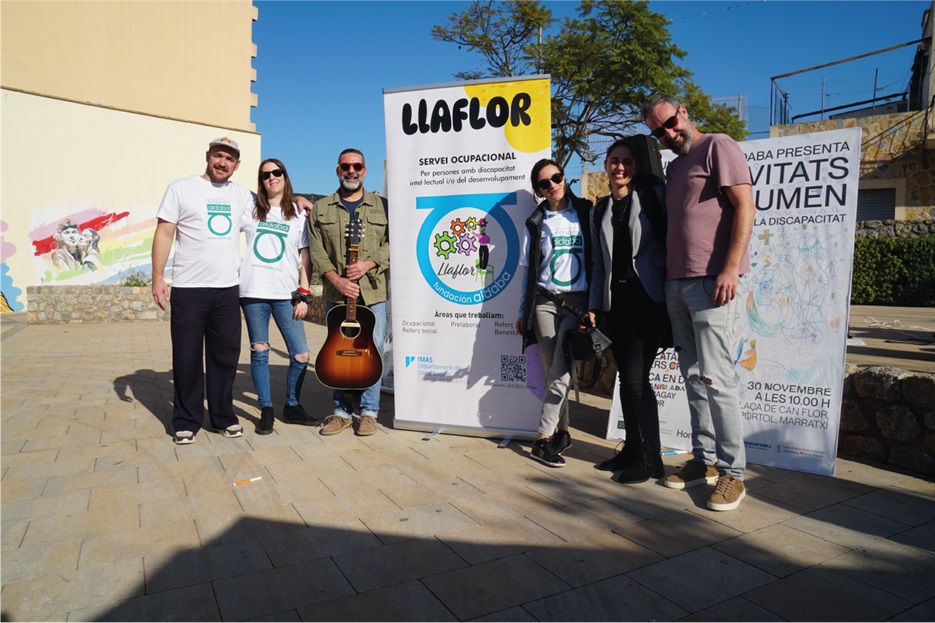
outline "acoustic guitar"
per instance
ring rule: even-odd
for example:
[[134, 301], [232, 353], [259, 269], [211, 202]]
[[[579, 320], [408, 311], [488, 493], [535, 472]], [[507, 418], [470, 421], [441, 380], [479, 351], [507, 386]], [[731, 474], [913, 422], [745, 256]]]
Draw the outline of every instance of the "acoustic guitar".
[[[364, 390], [375, 384], [383, 375], [383, 360], [372, 338], [376, 320], [374, 313], [366, 306], [357, 304], [356, 298], [348, 297], [346, 304], [335, 305], [328, 313], [326, 320], [328, 336], [316, 358], [315, 370], [320, 382], [327, 387], [340, 390]], [[359, 218], [354, 218], [347, 226], [347, 266], [357, 262], [359, 245], [363, 230], [363, 225]]]

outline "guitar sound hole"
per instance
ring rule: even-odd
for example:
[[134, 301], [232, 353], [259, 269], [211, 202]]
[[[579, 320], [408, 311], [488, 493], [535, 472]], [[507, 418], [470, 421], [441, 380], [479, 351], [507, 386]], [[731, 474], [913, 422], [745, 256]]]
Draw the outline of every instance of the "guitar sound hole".
[[359, 335], [361, 330], [360, 326], [342, 325], [341, 328], [341, 332], [344, 337], [348, 339], [355, 339]]

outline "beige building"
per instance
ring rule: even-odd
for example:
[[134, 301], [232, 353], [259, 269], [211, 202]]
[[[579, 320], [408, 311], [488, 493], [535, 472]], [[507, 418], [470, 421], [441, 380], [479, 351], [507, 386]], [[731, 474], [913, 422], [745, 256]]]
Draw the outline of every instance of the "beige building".
[[[226, 135], [240, 143], [243, 163], [233, 179], [252, 188], [260, 154], [260, 139], [249, 116], [255, 106], [252, 27], [258, 11], [249, 0], [200, 1], [40, 2], [25, 0], [4, 0], [0, 5], [0, 93], [2, 97], [2, 187], [0, 213], [3, 308], [16, 311], [25, 309], [26, 286], [118, 283], [132, 273], [150, 273], [150, 254], [155, 211], [170, 180], [203, 172], [208, 141]], [[65, 248], [59, 230], [70, 221], [81, 231], [82, 245]]]

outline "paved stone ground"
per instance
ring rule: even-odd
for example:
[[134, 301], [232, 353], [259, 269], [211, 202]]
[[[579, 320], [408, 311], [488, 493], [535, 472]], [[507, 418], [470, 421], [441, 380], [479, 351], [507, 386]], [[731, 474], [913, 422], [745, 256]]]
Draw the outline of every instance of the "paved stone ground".
[[[748, 496], [736, 512], [714, 513], [705, 509], [706, 488], [674, 492], [655, 483], [619, 485], [592, 464], [612, 454], [614, 444], [601, 438], [609, 401], [586, 394], [572, 409], [574, 446], [566, 452], [568, 467], [555, 471], [528, 459], [529, 443], [493, 440], [392, 430], [392, 398], [386, 395], [379, 434], [323, 438], [313, 429], [276, 423], [276, 433], [262, 438], [251, 431], [258, 417], [245, 346], [235, 390], [236, 409], [248, 433], [234, 441], [203, 431], [191, 446], [175, 446], [167, 433], [172, 393], [168, 324], [27, 326], [17, 313], [2, 315], [0, 433], [2, 552], [0, 615], [1, 620], [543, 620], [843, 620], [935, 620], [935, 484], [910, 473], [841, 460], [834, 478], [752, 465], [747, 475]], [[310, 372], [302, 402], [312, 413], [325, 414], [330, 395]], [[286, 359], [274, 337], [274, 396], [281, 397]], [[323, 327], [306, 325], [312, 350], [324, 340]], [[263, 479], [235, 488], [231, 483], [254, 477]], [[673, 467], [686, 457], [667, 457]]]
[[862, 340], [865, 344], [848, 346], [846, 362], [862, 366], [873, 365], [889, 365], [916, 372], [935, 373], [935, 308], [908, 308], [853, 305], [850, 309], [849, 336]]

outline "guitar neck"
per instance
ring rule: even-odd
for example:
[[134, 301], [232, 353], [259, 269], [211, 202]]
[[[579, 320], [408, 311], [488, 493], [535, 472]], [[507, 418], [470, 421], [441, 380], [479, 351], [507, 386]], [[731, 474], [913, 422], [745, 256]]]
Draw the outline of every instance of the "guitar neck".
[[[347, 312], [346, 317], [348, 321], [356, 321], [356, 313], [357, 297], [346, 296], [347, 304]], [[349, 266], [358, 262], [358, 245], [349, 245], [347, 256], [347, 265]]]

